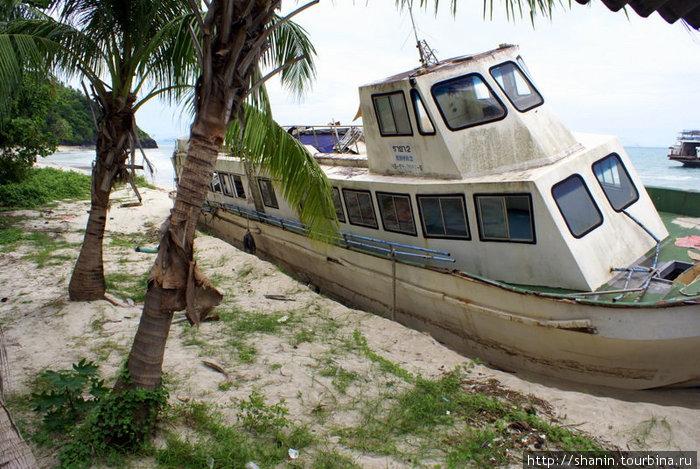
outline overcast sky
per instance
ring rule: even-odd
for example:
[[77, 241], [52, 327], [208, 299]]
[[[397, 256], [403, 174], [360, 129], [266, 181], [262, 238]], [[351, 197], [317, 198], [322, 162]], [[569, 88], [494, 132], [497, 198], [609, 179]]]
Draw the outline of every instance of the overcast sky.
[[[683, 128], [700, 128], [700, 34], [688, 32], [680, 23], [669, 25], [656, 14], [644, 19], [631, 10], [628, 15], [610, 12], [597, 0], [590, 6], [581, 6], [574, 2], [571, 9], [557, 8], [551, 21], [541, 18], [532, 26], [528, 18], [507, 21], [504, 12], [496, 12], [492, 21], [482, 18], [482, 0], [460, 0], [457, 16], [453, 17], [446, 8], [436, 16], [432, 10], [414, 10], [419, 37], [427, 40], [439, 59], [487, 51], [504, 43], [517, 44], [538, 88], [567, 126], [574, 131], [617, 135], [626, 146], [667, 146], [673, 143], [676, 133]], [[317, 50], [317, 79], [312, 89], [301, 100], [291, 97], [274, 82], [269, 84], [275, 118], [281, 124], [326, 124], [333, 119], [349, 125], [358, 108], [358, 86], [416, 67], [419, 63], [409, 15], [396, 9], [393, 0], [322, 0], [319, 4], [296, 17], [296, 21], [307, 29]], [[188, 134], [189, 117], [156, 101], [143, 109], [136, 115], [139, 125], [159, 140]], [[283, 5], [286, 12], [296, 8], [302, 3], [286, 0]]]

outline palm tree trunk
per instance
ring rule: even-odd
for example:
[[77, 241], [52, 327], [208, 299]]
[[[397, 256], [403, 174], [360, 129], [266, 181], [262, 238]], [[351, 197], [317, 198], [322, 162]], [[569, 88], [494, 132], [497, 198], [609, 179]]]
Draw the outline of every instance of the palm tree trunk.
[[38, 467], [36, 461], [31, 452], [28, 446], [21, 436], [11, 417], [11, 416], [3, 401], [0, 398], [0, 467], [10, 469], [34, 469]]
[[110, 191], [100, 191], [99, 186], [105, 177], [105, 169], [98, 155], [96, 164], [92, 173], [92, 187], [91, 204], [85, 233], [79, 256], [69, 283], [69, 296], [72, 301], [89, 301], [103, 298], [105, 293], [105, 284], [103, 264], [103, 240], [108, 208]]
[[[265, 47], [265, 41], [259, 41], [273, 13], [276, 2], [255, 0], [236, 1], [228, 0], [214, 1], [208, 7], [218, 13], [210, 25], [212, 30], [204, 31], [202, 75], [197, 85], [197, 112], [191, 131], [187, 156], [179, 181], [175, 203], [160, 242], [158, 255], [150, 274], [143, 313], [127, 363], [130, 383], [118, 382], [114, 390], [137, 386], [152, 390], [160, 385], [165, 344], [174, 311], [186, 309], [190, 321], [197, 323], [199, 314], [206, 314], [221, 301], [221, 295], [198, 271], [193, 260], [193, 246], [195, 230], [213, 173], [218, 152], [222, 146], [228, 125], [241, 109], [243, 98], [250, 85], [250, 77]], [[224, 18], [225, 10], [232, 14], [229, 18]]]
[[[153, 390], [160, 386], [165, 347], [174, 311], [188, 310], [188, 317], [195, 312], [189, 312], [195, 306], [205, 314], [220, 302], [221, 296], [204, 278], [198, 277], [193, 257], [193, 244], [196, 225], [206, 196], [207, 188], [213, 173], [218, 151], [223, 141], [224, 131], [216, 136], [205, 136], [195, 130], [206, 126], [195, 122], [184, 167], [179, 181], [177, 195], [172, 213], [166, 223], [167, 228], [161, 239], [157, 258], [151, 271], [141, 319], [134, 340], [127, 364], [130, 381], [129, 385], [123, 382], [117, 383], [116, 390], [132, 386]], [[226, 126], [214, 126], [224, 130]]]
[[126, 171], [124, 167], [128, 155], [129, 141], [133, 123], [133, 112], [132, 107], [136, 96], [130, 95], [127, 100], [117, 98], [112, 101], [112, 94], [99, 98], [103, 116], [98, 130], [96, 160], [92, 173], [92, 187], [91, 204], [83, 243], [69, 285], [69, 296], [72, 301], [89, 301], [103, 299], [105, 291], [105, 284], [103, 262], [103, 241], [110, 195], [115, 178]]

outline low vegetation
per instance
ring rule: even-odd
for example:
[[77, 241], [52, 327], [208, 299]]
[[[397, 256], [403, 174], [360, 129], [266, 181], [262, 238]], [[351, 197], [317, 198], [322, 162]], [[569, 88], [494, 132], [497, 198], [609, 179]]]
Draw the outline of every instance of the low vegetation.
[[[428, 373], [410, 365], [397, 363], [394, 355], [373, 346], [363, 322], [373, 317], [359, 312], [337, 312], [331, 301], [312, 295], [308, 287], [282, 277], [279, 271], [221, 251], [217, 244], [216, 255], [200, 259], [200, 265], [226, 292], [224, 303], [212, 312], [214, 320], [193, 328], [178, 315], [170, 340], [192, 363], [180, 362], [169, 370], [164, 388], [154, 393], [138, 393], [117, 398], [108, 393], [120, 372], [120, 362], [126, 355], [130, 334], [119, 333], [128, 313], [105, 304], [88, 317], [81, 335], [73, 338], [67, 353], [79, 357], [69, 369], [43, 371], [22, 394], [9, 395], [8, 402], [23, 432], [38, 454], [63, 467], [122, 467], [213, 468], [247, 467], [301, 469], [351, 469], [364, 467], [369, 458], [388, 466], [458, 468], [501, 467], [518, 464], [524, 449], [596, 450], [605, 447], [574, 429], [558, 425], [552, 408], [544, 401], [503, 388], [498, 382], [485, 380], [472, 372], [475, 363], [468, 360], [459, 368]], [[137, 234], [106, 233], [105, 252], [108, 291], [123, 299], [142, 301], [151, 255], [134, 252], [134, 246], [157, 244], [159, 230], [148, 224]], [[76, 254], [76, 246], [67, 245], [56, 232], [27, 232], [22, 224], [35, 215], [29, 213], [0, 216], [0, 248], [18, 251], [17, 257], [40, 268], [62, 261], [57, 256]], [[130, 410], [146, 399], [164, 407], [156, 424], [156, 439], [146, 438], [148, 427], [133, 428]], [[46, 315], [62, 314], [42, 305], [38, 305]], [[23, 308], [23, 297], [16, 296], [15, 307]], [[261, 288], [275, 295], [256, 297]]]
[[71, 171], [63, 171], [51, 168], [33, 168], [25, 179], [20, 182], [6, 183], [0, 182], [0, 210], [17, 209], [27, 209], [39, 207], [56, 200], [77, 199], [86, 199], [90, 197], [91, 185], [91, 177]]

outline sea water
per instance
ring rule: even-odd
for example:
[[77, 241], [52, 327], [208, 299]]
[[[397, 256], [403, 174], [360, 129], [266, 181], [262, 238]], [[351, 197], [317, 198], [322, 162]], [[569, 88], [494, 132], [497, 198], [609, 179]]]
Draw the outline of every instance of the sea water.
[[[689, 190], [700, 190], [700, 168], [687, 168], [676, 162], [669, 160], [666, 156], [669, 149], [661, 147], [626, 147], [627, 152], [631, 159], [636, 170], [644, 184], [648, 186], [665, 187]], [[174, 170], [170, 159], [175, 145], [174, 140], [158, 141], [159, 148], [144, 150], [149, 160], [153, 165], [155, 169], [153, 176], [147, 175], [147, 179], [160, 187], [170, 190], [174, 189]], [[89, 170], [95, 157], [95, 149], [76, 149], [70, 148], [59, 151], [44, 160], [65, 166], [85, 169]], [[135, 163], [142, 164], [140, 153]]]
[[[174, 170], [171, 161], [175, 145], [174, 140], [158, 141], [158, 148], [152, 149], [144, 149], [146, 157], [153, 167], [154, 171], [152, 175], [145, 171], [138, 171], [139, 174], [145, 174], [146, 179], [150, 182], [159, 187], [169, 190], [175, 189], [174, 178]], [[61, 166], [86, 170], [90, 171], [96, 155], [95, 148], [62, 147], [58, 151], [42, 160], [49, 163], [53, 163]], [[145, 165], [141, 153], [137, 150], [136, 165]]]
[[700, 191], [700, 168], [693, 168], [685, 167], [680, 163], [668, 159], [666, 155], [668, 154], [668, 148], [658, 147], [625, 147], [626, 150], [638, 174], [643, 182], [646, 186], [664, 187]]

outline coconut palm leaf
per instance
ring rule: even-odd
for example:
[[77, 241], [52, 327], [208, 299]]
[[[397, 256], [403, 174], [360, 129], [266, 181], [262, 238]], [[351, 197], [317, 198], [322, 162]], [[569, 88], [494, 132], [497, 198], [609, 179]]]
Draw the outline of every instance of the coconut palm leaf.
[[[505, 10], [507, 18], [514, 21], [527, 15], [534, 25], [535, 18], [540, 15], [546, 18], [551, 18], [553, 9], [556, 4], [571, 6], [571, 0], [500, 0], [496, 2], [493, 0], [483, 0], [483, 16], [492, 19], [495, 9], [495, 4], [502, 5]], [[418, 7], [425, 8], [432, 5], [436, 14], [442, 6], [440, 0], [418, 0]], [[401, 9], [406, 8], [411, 8], [414, 4], [414, 0], [395, 0], [396, 6]], [[452, 15], [456, 15], [458, 0], [449, 0], [449, 9]]]
[[[280, 79], [284, 87], [294, 94], [301, 95], [308, 87], [316, 76], [315, 66], [313, 60], [316, 52], [305, 29], [296, 23], [286, 20], [278, 15], [274, 15], [270, 27], [271, 31], [270, 38], [270, 47], [263, 56], [261, 60], [261, 66], [270, 68], [282, 66], [286, 64], [291, 64], [281, 70]], [[299, 58], [303, 58], [295, 62]]]
[[309, 227], [309, 235], [320, 238], [333, 237], [338, 229], [336, 216], [330, 196], [330, 184], [323, 171], [313, 157], [302, 144], [271, 119], [270, 115], [248, 104], [245, 108], [245, 126], [243, 130], [239, 121], [233, 122], [228, 131], [226, 142], [229, 151], [244, 158], [249, 162], [261, 168], [271, 176], [279, 186], [286, 201], [293, 207], [297, 207], [301, 221]]

